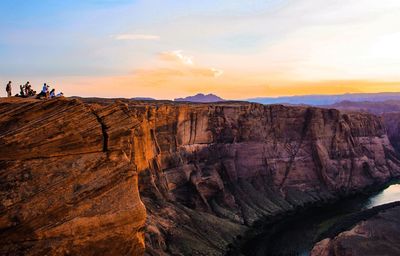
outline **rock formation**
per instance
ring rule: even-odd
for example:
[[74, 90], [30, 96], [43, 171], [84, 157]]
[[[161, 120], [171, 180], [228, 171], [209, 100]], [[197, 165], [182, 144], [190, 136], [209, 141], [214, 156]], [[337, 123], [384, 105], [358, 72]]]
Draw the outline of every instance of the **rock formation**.
[[147, 255], [221, 255], [235, 238], [262, 217], [271, 216], [311, 204], [358, 192], [370, 186], [383, 183], [400, 174], [400, 162], [393, 150], [380, 119], [370, 114], [343, 114], [336, 110], [305, 107], [268, 106], [246, 103], [186, 104], [188, 103], [119, 101], [96, 99], [58, 99], [45, 101], [9, 99], [0, 101], [0, 217], [0, 253], [36, 255], [50, 254], [113, 255], [140, 255], [144, 249], [144, 237]]
[[133, 163], [120, 145], [113, 144], [114, 138], [110, 138], [109, 145], [104, 129], [104, 124], [92, 106], [88, 106], [77, 100], [60, 99], [45, 101], [1, 101], [0, 108], [0, 230], [0, 255], [141, 255], [144, 251], [144, 243], [143, 228], [145, 220], [145, 209], [139, 197], [137, 172]]
[[396, 151], [400, 154], [400, 100], [386, 100], [388, 101], [374, 102], [353, 102], [349, 101], [345, 102], [342, 102], [328, 106], [326, 107], [338, 109], [347, 112], [351, 111], [372, 113], [381, 117], [387, 130], [388, 137]]
[[326, 238], [315, 245], [311, 253], [311, 256], [341, 256], [350, 255], [354, 256], [383, 255], [400, 255], [400, 206], [382, 211], [373, 217], [369, 218], [365, 221], [361, 221], [349, 230], [341, 233], [333, 238]]
[[398, 113], [386, 113], [382, 114], [383, 121], [387, 130], [388, 137], [396, 151], [397, 151], [398, 155], [400, 155], [400, 112], [396, 112]]

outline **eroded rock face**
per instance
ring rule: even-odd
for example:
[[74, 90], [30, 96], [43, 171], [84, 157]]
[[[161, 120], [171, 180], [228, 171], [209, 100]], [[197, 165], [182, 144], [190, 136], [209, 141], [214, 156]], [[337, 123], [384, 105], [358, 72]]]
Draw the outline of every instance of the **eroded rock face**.
[[40, 102], [15, 100], [6, 102], [1, 101], [0, 108], [0, 231], [0, 255], [141, 255], [144, 251], [144, 239], [143, 228], [145, 220], [145, 209], [139, 197], [136, 167], [122, 149], [116, 146], [111, 149], [103, 149], [104, 139], [101, 125], [92, 110], [79, 101], [63, 99]]
[[381, 116], [387, 130], [388, 137], [398, 154], [400, 154], [400, 101], [392, 100], [387, 101], [377, 102], [343, 102], [328, 106], [330, 108], [334, 108], [338, 109], [342, 111], [363, 112], [371, 113], [376, 115]]
[[[226, 250], [226, 246], [258, 219], [265, 216], [271, 216], [313, 203], [360, 191], [369, 186], [382, 183], [400, 174], [400, 164], [387, 137], [385, 129], [379, 119], [369, 114], [343, 114], [336, 110], [300, 107], [268, 106], [246, 103], [190, 104], [185, 103], [120, 101], [92, 99], [78, 100], [62, 100], [1, 102], [0, 109], [1, 220], [1, 251], [24, 251], [33, 255], [81, 252], [88, 255], [102, 253], [139, 255], [143, 250], [143, 232], [146, 240], [146, 253], [150, 255], [222, 255]], [[145, 214], [141, 200], [147, 208], [147, 222], [144, 226]]]
[[332, 239], [328, 238], [321, 241], [315, 245], [311, 253], [311, 256], [343, 256], [348, 255], [357, 256], [394, 255], [400, 255], [400, 206], [381, 212], [375, 216], [365, 221], [359, 223], [349, 230], [341, 233]]
[[382, 116], [385, 126], [387, 130], [388, 137], [396, 151], [397, 151], [398, 155], [400, 155], [400, 112], [395, 112], [397, 113], [386, 113], [382, 114]]
[[[374, 184], [379, 184], [399, 174], [399, 161], [396, 157], [379, 119], [369, 114], [342, 114], [336, 110], [327, 110], [312, 108], [273, 106], [265, 106], [254, 104], [231, 104], [226, 103], [211, 106], [199, 105], [160, 107], [154, 117], [156, 125], [152, 128], [157, 147], [155, 157], [148, 168], [140, 173], [140, 187], [142, 198], [148, 210], [150, 229], [147, 234], [147, 253], [155, 255], [173, 253], [218, 255], [232, 239], [243, 231], [242, 227], [250, 225], [263, 216], [272, 216], [302, 206], [356, 192]], [[218, 235], [225, 231], [226, 222], [232, 223], [226, 235]], [[202, 213], [201, 220], [196, 216]]]

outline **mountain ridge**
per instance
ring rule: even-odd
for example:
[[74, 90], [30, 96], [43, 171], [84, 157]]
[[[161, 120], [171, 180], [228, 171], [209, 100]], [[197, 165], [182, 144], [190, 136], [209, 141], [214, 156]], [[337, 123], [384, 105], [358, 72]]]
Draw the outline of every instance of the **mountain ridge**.
[[317, 106], [328, 105], [334, 104], [343, 101], [357, 101], [355, 102], [364, 101], [370, 101], [374, 102], [390, 100], [400, 100], [400, 92], [383, 92], [379, 93], [354, 93], [331, 95], [305, 95], [293, 96], [271, 97], [262, 97], [250, 98], [246, 100], [257, 103], [266, 104], [284, 104], [303, 105], [301, 104], [309, 105], [313, 105]]
[[183, 101], [190, 102], [206, 103], [219, 102], [225, 101], [225, 100], [218, 96], [214, 94], [207, 94], [199, 93], [197, 94], [192, 96], [188, 96], [183, 98], [175, 98], [174, 101], [181, 102]]

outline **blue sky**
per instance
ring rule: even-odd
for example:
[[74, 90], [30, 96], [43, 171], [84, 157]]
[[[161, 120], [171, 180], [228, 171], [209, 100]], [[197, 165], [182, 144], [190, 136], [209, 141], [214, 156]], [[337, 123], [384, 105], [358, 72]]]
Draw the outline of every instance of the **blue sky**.
[[[397, 48], [400, 42], [400, 2], [396, 0], [347, 0], [219, 0], [187, 1], [155, 0], [27, 0], [1, 0], [0, 5], [0, 79], [4, 81], [12, 79], [18, 84], [28, 79], [37, 84], [46, 81], [62, 87], [66, 93], [87, 96], [148, 96], [172, 98], [199, 91], [216, 93], [233, 98], [241, 97], [298, 94], [316, 90], [321, 93], [397, 90], [392, 82], [400, 80], [398, 73], [400, 54]], [[341, 83], [330, 91], [322, 82], [334, 80], [345, 81], [369, 81], [365, 89]], [[370, 81], [391, 82], [384, 86], [380, 83], [371, 86]], [[319, 85], [305, 87], [306, 82]], [[100, 85], [102, 90], [92, 90]]]
[[[186, 35], [187, 27], [181, 27], [181, 38], [164, 38], [165, 42], [128, 42], [115, 42], [110, 36], [127, 33], [140, 33], [147, 34], [158, 33], [169, 34], [168, 30], [159, 29], [165, 24], [172, 24], [191, 17], [199, 17], [194, 19], [200, 34], [202, 30], [208, 30], [208, 25], [201, 27], [201, 19], [218, 18], [227, 14], [238, 17], [255, 13], [261, 8], [274, 7], [281, 1], [184, 1], [167, 1], [97, 0], [87, 0], [83, 1], [73, 0], [64, 1], [50, 0], [3, 0], [0, 4], [0, 28], [2, 32], [0, 36], [0, 52], [7, 61], [0, 64], [1, 75], [17, 75], [22, 73], [35, 76], [52, 75], [91, 75], [101, 72], [105, 74], [119, 74], [135, 67], [142, 61], [146, 52], [155, 52], [183, 47], [193, 43], [197, 40], [193, 35]], [[259, 38], [255, 34], [246, 39], [239, 34], [225, 34], [221, 32], [220, 38], [208, 44], [219, 50], [229, 48], [239, 51], [252, 46]], [[207, 38], [203, 40], [199, 34], [201, 41], [194, 47], [207, 48]], [[138, 61], [130, 61], [126, 58], [134, 58]]]

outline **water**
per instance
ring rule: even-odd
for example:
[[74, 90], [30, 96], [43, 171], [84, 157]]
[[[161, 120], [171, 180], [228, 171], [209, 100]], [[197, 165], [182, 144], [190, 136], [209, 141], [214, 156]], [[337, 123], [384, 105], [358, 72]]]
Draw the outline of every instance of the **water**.
[[356, 212], [392, 202], [400, 201], [400, 184], [393, 184], [380, 192], [370, 196], [362, 196], [350, 199], [347, 199], [333, 205], [319, 209], [313, 211], [300, 217], [287, 222], [281, 222], [278, 231], [273, 234], [272, 237], [264, 238], [260, 238], [252, 242], [252, 251], [246, 254], [251, 255], [292, 256], [296, 255], [303, 256], [308, 256], [315, 242], [315, 240], [321, 232], [331, 225], [339, 218], [347, 214]]
[[366, 203], [365, 208], [372, 208], [372, 207], [397, 201], [399, 201], [400, 199], [400, 184], [394, 184], [385, 189], [378, 194], [369, 198], [368, 202]]

